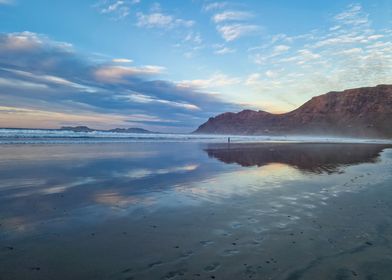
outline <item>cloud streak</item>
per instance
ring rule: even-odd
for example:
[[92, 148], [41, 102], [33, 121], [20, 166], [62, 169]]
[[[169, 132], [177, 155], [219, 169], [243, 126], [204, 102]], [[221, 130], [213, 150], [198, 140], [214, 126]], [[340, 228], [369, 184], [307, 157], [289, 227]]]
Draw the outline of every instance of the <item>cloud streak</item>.
[[189, 88], [210, 89], [215, 89], [228, 86], [235, 85], [239, 84], [241, 81], [241, 79], [237, 77], [230, 77], [224, 74], [219, 73], [211, 76], [210, 78], [206, 79], [184, 80], [176, 83], [181, 87], [184, 88]]
[[227, 21], [241, 21], [249, 19], [253, 17], [253, 14], [249, 13], [250, 12], [236, 11], [226, 11], [219, 13], [215, 14], [212, 18], [215, 23], [219, 23]]
[[139, 67], [134, 67], [111, 65], [103, 65], [105, 66], [100, 66], [95, 70], [94, 75], [97, 81], [105, 83], [126, 83], [128, 77], [155, 75], [162, 73], [165, 69], [165, 67], [152, 65], [148, 65]]

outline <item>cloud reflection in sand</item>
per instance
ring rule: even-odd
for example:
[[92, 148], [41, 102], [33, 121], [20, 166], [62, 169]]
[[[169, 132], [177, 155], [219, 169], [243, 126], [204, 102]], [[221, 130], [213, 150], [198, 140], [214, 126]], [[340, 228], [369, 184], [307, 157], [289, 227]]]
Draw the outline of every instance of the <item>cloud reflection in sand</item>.
[[[373, 175], [362, 176], [367, 173], [362, 168], [379, 160], [380, 153], [386, 147], [378, 145], [364, 145], [352, 147], [345, 145], [292, 145], [234, 145], [228, 150], [226, 146], [168, 143], [152, 143], [140, 145], [132, 144], [111, 146], [93, 145], [89, 146], [65, 145], [47, 147], [37, 146], [23, 146], [21, 154], [20, 146], [7, 146], [7, 156], [1, 160], [0, 181], [0, 209], [2, 221], [17, 219], [19, 223], [8, 223], [10, 227], [38, 230], [56, 223], [66, 227], [77, 222], [82, 224], [99, 223], [102, 217], [113, 219], [119, 216], [126, 216], [140, 209], [150, 212], [163, 211], [171, 207], [177, 208], [196, 207], [211, 203], [224, 205], [229, 201], [237, 201], [261, 194], [258, 209], [248, 209], [263, 215], [278, 217], [291, 213], [292, 219], [305, 215], [312, 215], [312, 209], [327, 204], [329, 199], [345, 192], [355, 191], [377, 181], [377, 176]], [[357, 164], [359, 169], [351, 169], [351, 173], [346, 176], [343, 171]], [[86, 148], [87, 157], [78, 155]], [[53, 154], [42, 153], [45, 150], [53, 151]], [[40, 155], [36, 160], [31, 155]], [[95, 149], [98, 157], [93, 157]]]

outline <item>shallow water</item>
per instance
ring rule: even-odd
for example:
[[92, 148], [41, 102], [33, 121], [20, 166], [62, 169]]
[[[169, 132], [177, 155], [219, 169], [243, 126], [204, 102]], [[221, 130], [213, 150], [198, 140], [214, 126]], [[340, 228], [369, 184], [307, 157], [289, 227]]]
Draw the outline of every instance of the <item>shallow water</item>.
[[194, 143], [100, 143], [102, 144], [0, 145], [0, 279], [303, 279], [389, 279], [392, 274], [392, 149], [387, 145], [345, 144], [232, 144]]

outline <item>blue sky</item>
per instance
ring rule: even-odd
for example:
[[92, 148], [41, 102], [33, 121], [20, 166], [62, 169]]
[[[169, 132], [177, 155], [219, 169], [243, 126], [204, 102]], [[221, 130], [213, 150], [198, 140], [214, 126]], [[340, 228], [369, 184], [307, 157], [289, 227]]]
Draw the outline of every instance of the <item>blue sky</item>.
[[64, 125], [87, 125], [94, 128], [139, 127], [160, 131], [189, 132], [213, 115], [227, 111], [237, 111], [247, 108], [279, 113], [294, 109], [313, 96], [333, 90], [392, 83], [392, 2], [388, 0], [346, 1], [291, 1], [287, 0], [267, 1], [231, 1], [183, 0], [163, 1], [131, 0], [58, 1], [0, 0], [0, 127], [58, 127]]

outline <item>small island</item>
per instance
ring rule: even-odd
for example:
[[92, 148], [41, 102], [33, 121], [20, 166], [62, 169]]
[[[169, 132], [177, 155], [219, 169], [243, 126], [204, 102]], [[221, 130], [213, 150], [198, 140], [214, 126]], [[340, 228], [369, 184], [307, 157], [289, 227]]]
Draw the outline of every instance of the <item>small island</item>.
[[93, 129], [86, 126], [64, 126], [59, 129], [60, 130], [78, 132], [90, 132], [97, 131], [106, 132], [125, 133], [138, 133], [151, 134], [155, 134], [159, 132], [154, 132], [141, 128], [117, 128], [106, 130]]

